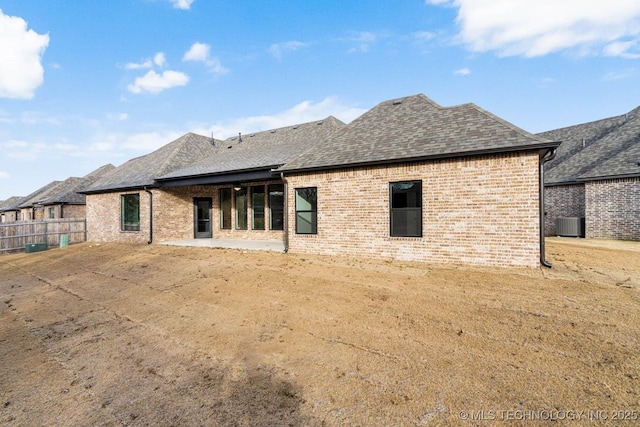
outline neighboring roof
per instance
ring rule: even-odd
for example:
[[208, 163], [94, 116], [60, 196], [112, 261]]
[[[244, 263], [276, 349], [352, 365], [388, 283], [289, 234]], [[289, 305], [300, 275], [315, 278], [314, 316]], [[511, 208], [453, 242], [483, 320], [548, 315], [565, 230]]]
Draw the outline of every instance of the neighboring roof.
[[540, 136], [556, 139], [563, 141], [558, 150], [556, 158], [548, 163], [545, 167], [545, 184], [552, 185], [575, 183], [586, 180], [601, 179], [623, 176], [640, 176], [640, 169], [637, 165], [640, 160], [638, 156], [640, 137], [640, 106], [627, 114], [541, 133]]
[[33, 206], [37, 201], [47, 197], [54, 191], [57, 186], [61, 184], [61, 181], [52, 181], [52, 182], [44, 186], [30, 194], [19, 200], [11, 210], [16, 210], [21, 208], [25, 208]]
[[107, 191], [123, 190], [155, 185], [155, 178], [205, 158], [217, 151], [217, 147], [213, 145], [211, 138], [192, 133], [188, 133], [147, 155], [132, 159], [101, 177], [97, 181], [85, 188], [79, 191], [85, 194], [96, 193]]
[[328, 138], [338, 130], [344, 128], [346, 124], [331, 116], [323, 120], [312, 122], [234, 137], [221, 142], [215, 142], [220, 149], [207, 158], [193, 164], [158, 177], [158, 181], [222, 174], [260, 169], [269, 171], [286, 163], [322, 140]]
[[13, 196], [8, 199], [5, 200], [0, 203], [0, 212], [8, 211], [13, 210], [18, 210], [17, 206], [19, 201], [23, 199], [23, 197], [19, 196]]
[[85, 204], [86, 200], [86, 195], [77, 192], [87, 187], [95, 182], [103, 176], [116, 168], [111, 164], [107, 164], [93, 171], [81, 178], [70, 178], [64, 181], [63, 184], [57, 187], [55, 192], [49, 196], [38, 201], [38, 204], [44, 205], [63, 204]]
[[314, 146], [302, 155], [283, 166], [278, 171], [308, 170], [431, 159], [500, 152], [520, 151], [524, 149], [551, 149], [559, 144], [527, 132], [473, 104], [465, 104], [453, 107], [442, 107], [420, 93], [414, 96], [382, 102], [356, 119], [335, 135]]

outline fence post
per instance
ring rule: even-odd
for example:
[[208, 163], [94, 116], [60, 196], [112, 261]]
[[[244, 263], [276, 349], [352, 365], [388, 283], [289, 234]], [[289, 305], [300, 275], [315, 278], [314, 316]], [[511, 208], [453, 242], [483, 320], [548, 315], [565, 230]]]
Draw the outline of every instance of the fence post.
[[48, 249], [48, 224], [46, 220], [44, 222], [44, 242]]

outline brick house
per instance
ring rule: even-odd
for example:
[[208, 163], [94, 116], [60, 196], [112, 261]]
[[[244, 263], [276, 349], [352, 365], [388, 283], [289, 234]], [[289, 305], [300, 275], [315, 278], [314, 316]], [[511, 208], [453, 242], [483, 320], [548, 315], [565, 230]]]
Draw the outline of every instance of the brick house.
[[16, 222], [19, 215], [19, 210], [17, 207], [20, 200], [24, 198], [20, 196], [13, 196], [8, 199], [1, 202], [0, 205], [0, 222], [4, 223], [7, 222]]
[[545, 132], [538, 135], [547, 138], [563, 141], [557, 152], [557, 157], [545, 165], [545, 229], [547, 235], [563, 235], [563, 230], [556, 230], [556, 222], [558, 218], [584, 218], [584, 229], [581, 237], [632, 240], [640, 240], [640, 107], [623, 115]]
[[[526, 132], [472, 104], [443, 108], [423, 95], [382, 102], [348, 125], [334, 118], [217, 141], [188, 133], [189, 145], [177, 140], [149, 155], [129, 161], [87, 189], [88, 239], [93, 240], [151, 242], [197, 238], [283, 239], [291, 252], [369, 256], [432, 262], [534, 267], [544, 260], [544, 241], [541, 237], [542, 164], [559, 144]], [[183, 154], [201, 150], [200, 154], [186, 158]]]

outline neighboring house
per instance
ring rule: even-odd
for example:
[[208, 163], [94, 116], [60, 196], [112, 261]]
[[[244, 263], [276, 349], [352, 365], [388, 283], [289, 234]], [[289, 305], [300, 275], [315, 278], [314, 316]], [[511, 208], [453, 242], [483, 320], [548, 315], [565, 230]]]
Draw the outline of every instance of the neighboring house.
[[[333, 118], [217, 141], [190, 133], [146, 156], [129, 161], [83, 191], [87, 196], [88, 240], [144, 242], [197, 238], [283, 239], [288, 250], [303, 253], [369, 256], [442, 263], [536, 267], [540, 261], [545, 265], [541, 218], [542, 200], [542, 164], [560, 144], [529, 133], [472, 104], [443, 108], [423, 95], [382, 102], [347, 126]], [[199, 153], [188, 159], [177, 153]]]
[[640, 240], [640, 107], [623, 115], [545, 132], [538, 135], [547, 138], [563, 141], [557, 152], [557, 156], [545, 166], [545, 227], [547, 235], [563, 234], [563, 230], [556, 230], [556, 221], [560, 218], [584, 218], [583, 237], [631, 240]]
[[17, 220], [19, 209], [17, 209], [17, 205], [23, 197], [18, 196], [14, 196], [0, 203], [0, 222], [14, 222]]
[[9, 208], [16, 212], [16, 221], [29, 221], [38, 219], [38, 216], [42, 216], [44, 214], [39, 215], [36, 206], [37, 201], [47, 197], [52, 194], [61, 183], [61, 181], [53, 181], [42, 187], [18, 201], [15, 205]]
[[42, 212], [42, 219], [57, 219], [70, 218], [81, 219], [86, 217], [86, 195], [77, 192], [92, 184], [106, 174], [115, 169], [115, 165], [107, 164], [93, 171], [81, 178], [70, 178], [66, 180], [53, 192], [48, 196], [39, 200], [36, 204], [36, 212]]

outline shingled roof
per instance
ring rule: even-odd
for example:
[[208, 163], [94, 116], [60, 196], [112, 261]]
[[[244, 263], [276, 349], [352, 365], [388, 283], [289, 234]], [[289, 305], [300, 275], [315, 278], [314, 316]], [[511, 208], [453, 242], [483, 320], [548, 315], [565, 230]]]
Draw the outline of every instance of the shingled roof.
[[452, 157], [488, 153], [518, 151], [525, 149], [555, 148], [557, 143], [529, 133], [511, 124], [473, 104], [444, 108], [420, 93], [414, 96], [382, 102], [352, 122], [332, 137], [324, 140], [278, 170], [282, 171], [311, 170]]
[[17, 196], [13, 196], [1, 202], [0, 203], [0, 212], [2, 212], [14, 210], [18, 210], [18, 207], [19, 201], [23, 199], [25, 197]]
[[82, 193], [88, 194], [108, 191], [125, 190], [155, 185], [155, 178], [205, 158], [218, 150], [211, 138], [192, 133], [188, 133], [147, 155], [132, 159], [101, 177], [97, 181], [80, 191]]
[[286, 163], [293, 158], [301, 154], [318, 142], [329, 137], [337, 131], [345, 127], [344, 123], [334, 117], [330, 116], [323, 120], [310, 122], [281, 128], [233, 137], [221, 142], [216, 143], [219, 150], [207, 158], [193, 164], [158, 177], [158, 181], [164, 181], [210, 175], [226, 174], [261, 169], [269, 171]]
[[601, 179], [624, 176], [640, 176], [639, 158], [640, 130], [640, 106], [626, 114], [609, 118], [541, 133], [540, 136], [564, 141], [558, 149], [556, 158], [545, 166], [545, 185], [555, 185], [575, 183], [586, 180]]
[[60, 181], [53, 181], [48, 184], [35, 191], [19, 200], [16, 204], [13, 210], [30, 207], [34, 205], [39, 201], [47, 197], [52, 194], [55, 190], [62, 182]]
[[115, 167], [111, 164], [107, 164], [93, 171], [81, 178], [69, 178], [56, 188], [52, 194], [45, 198], [38, 201], [38, 204], [42, 205], [65, 204], [85, 204], [86, 195], [77, 192], [84, 188], [85, 188], [99, 179], [104, 175], [115, 169]]

